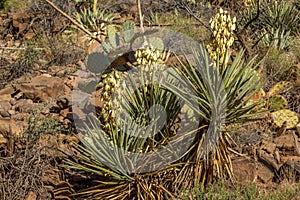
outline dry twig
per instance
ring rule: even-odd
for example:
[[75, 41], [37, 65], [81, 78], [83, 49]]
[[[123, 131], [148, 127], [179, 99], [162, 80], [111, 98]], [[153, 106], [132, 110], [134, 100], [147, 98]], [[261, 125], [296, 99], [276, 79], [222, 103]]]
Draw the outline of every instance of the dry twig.
[[50, 1], [49, 0], [45, 0], [47, 3], [61, 14], [68, 19], [75, 25], [87, 34], [93, 39], [100, 43], [102, 43], [102, 41], [97, 36], [93, 35], [90, 31], [83, 27], [83, 25], [82, 25], [75, 20], [67, 14], [61, 10], [55, 5]]

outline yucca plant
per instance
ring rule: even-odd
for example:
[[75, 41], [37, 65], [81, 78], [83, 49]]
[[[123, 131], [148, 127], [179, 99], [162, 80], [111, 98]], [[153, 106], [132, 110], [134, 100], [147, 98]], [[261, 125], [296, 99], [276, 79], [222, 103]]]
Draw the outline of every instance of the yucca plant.
[[[99, 38], [99, 39], [104, 40], [107, 34], [107, 25], [112, 22], [113, 18], [114, 20], [114, 15], [112, 14], [108, 14], [101, 10], [97, 10], [94, 6], [93, 10], [85, 8], [80, 10], [80, 12], [76, 13], [74, 17], [79, 24]], [[79, 28], [77, 27], [75, 26], [75, 28]]]
[[[300, 12], [295, 7], [292, 3], [285, 1], [274, 1], [260, 0], [256, 3], [244, 10], [240, 12], [240, 17], [239, 24], [242, 26], [247, 26], [252, 35], [251, 37], [256, 41], [255, 44], [262, 44], [263, 47], [267, 47], [271, 45], [280, 49], [286, 48], [289, 44], [288, 41], [292, 36], [296, 35], [299, 29], [300, 19]], [[259, 10], [256, 9], [259, 7]]]
[[[179, 59], [180, 67], [170, 69], [157, 64], [145, 73], [142, 66], [124, 77], [121, 97], [117, 94], [111, 98], [117, 98], [120, 105], [117, 110], [114, 122], [110, 122], [111, 126], [108, 132], [101, 129], [101, 122], [95, 117], [86, 128], [86, 134], [84, 138], [80, 139], [81, 143], [76, 148], [78, 153], [73, 155], [73, 158], [66, 161], [66, 167], [99, 175], [93, 186], [76, 194], [87, 199], [163, 199], [167, 197], [172, 198], [175, 190], [195, 184], [203, 184], [211, 182], [217, 178], [229, 177], [233, 179], [229, 148], [233, 143], [229, 133], [224, 131], [224, 127], [230, 124], [245, 121], [258, 113], [251, 112], [260, 102], [247, 104], [248, 100], [260, 89], [259, 78], [255, 72], [254, 59], [246, 63], [243, 59], [244, 51], [241, 51], [230, 65], [223, 61], [222, 65], [211, 63], [204, 47], [200, 47], [193, 49], [193, 62], [186, 58], [184, 62]], [[174, 127], [177, 123], [177, 118], [181, 113], [186, 113], [187, 117], [193, 119], [194, 124], [183, 124], [179, 129]], [[184, 105], [188, 107], [183, 109]]]
[[[229, 147], [234, 143], [228, 133], [224, 132], [224, 127], [229, 124], [246, 121], [259, 113], [251, 112], [260, 102], [259, 101], [252, 104], [246, 104], [251, 97], [260, 89], [260, 82], [259, 77], [254, 70], [255, 66], [254, 58], [247, 62], [243, 60], [244, 51], [241, 51], [230, 65], [225, 62], [220, 65], [218, 60], [214, 63], [210, 62], [207, 54], [201, 45], [200, 48], [193, 49], [193, 63], [186, 58], [186, 63], [179, 60], [181, 64], [181, 68], [175, 68], [178, 76], [183, 74], [185, 77], [178, 80], [184, 86], [180, 88], [192, 88], [193, 91], [187, 90], [179, 90], [171, 84], [167, 86], [173, 93], [180, 97], [200, 116], [199, 125], [208, 127], [198, 132], [193, 144], [189, 150], [187, 156], [182, 159], [185, 164], [174, 183], [179, 187], [185, 180], [194, 180], [197, 184], [201, 183], [204, 184], [212, 181], [217, 177], [219, 178], [227, 176], [233, 178], [230, 156], [229, 151]], [[196, 94], [191, 98], [185, 98], [187, 94]]]
[[[170, 187], [176, 168], [178, 172], [178, 166], [173, 163], [183, 156], [180, 147], [180, 142], [185, 141], [189, 144], [192, 140], [188, 141], [193, 131], [180, 131], [175, 127], [179, 113], [185, 113], [186, 111], [179, 112], [182, 106], [179, 98], [163, 86], [161, 82], [163, 80], [166, 73], [161, 73], [164, 68], [163, 64], [154, 64], [147, 67], [152, 69], [146, 73], [144, 70], [145, 66], [138, 66], [137, 69], [126, 73], [120, 83], [123, 87], [116, 94], [111, 96], [111, 98], [118, 101], [119, 105], [115, 111], [115, 120], [110, 122], [111, 128], [103, 130], [101, 123], [96, 117], [86, 127], [86, 133], [85, 137], [80, 139], [82, 144], [76, 145], [77, 154], [72, 155], [73, 158], [66, 161], [66, 167], [95, 174], [99, 176], [99, 180], [95, 180], [95, 186], [86, 189], [75, 194], [86, 199], [162, 199], [166, 196], [173, 197]], [[121, 96], [117, 95], [121, 92]]]
[[109, 133], [102, 131], [98, 120], [95, 118], [87, 128], [87, 133], [84, 138], [80, 139], [83, 144], [76, 146], [77, 154], [73, 156], [78, 160], [67, 160], [66, 163], [67, 167], [73, 169], [88, 172], [97, 175], [98, 179], [94, 181], [94, 186], [90, 187], [75, 194], [75, 196], [86, 199], [113, 199], [117, 200], [122, 199], [161, 199], [165, 193], [171, 194], [164, 186], [160, 177], [161, 172], [149, 173], [135, 173], [135, 163], [147, 163], [149, 158], [145, 158], [134, 152], [144, 148], [147, 138], [143, 140], [137, 137], [130, 136], [130, 133], [139, 134], [141, 129], [131, 120], [125, 120], [118, 125], [122, 127], [119, 131], [114, 125]]

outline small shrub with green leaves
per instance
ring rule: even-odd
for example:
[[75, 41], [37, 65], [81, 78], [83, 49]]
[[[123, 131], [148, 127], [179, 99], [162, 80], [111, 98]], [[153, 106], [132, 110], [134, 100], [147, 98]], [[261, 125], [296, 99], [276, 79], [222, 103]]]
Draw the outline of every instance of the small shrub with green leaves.
[[5, 11], [8, 7], [9, 0], [4, 0], [0, 2], [0, 9], [5, 9]]
[[292, 72], [293, 65], [295, 64], [296, 59], [294, 55], [292, 53], [284, 51], [281, 51], [275, 48], [271, 48], [268, 55], [267, 56], [264, 61], [264, 66], [265, 66], [263, 70], [265, 74], [267, 79], [272, 83], [277, 82], [290, 80]]

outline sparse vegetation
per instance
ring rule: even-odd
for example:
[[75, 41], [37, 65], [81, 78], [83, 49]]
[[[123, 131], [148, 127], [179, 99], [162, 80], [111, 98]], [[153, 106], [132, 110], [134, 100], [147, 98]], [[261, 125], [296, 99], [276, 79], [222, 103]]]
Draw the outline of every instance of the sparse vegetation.
[[[264, 0], [222, 1], [207, 0], [201, 2], [193, 0], [149, 1], [58, 0], [5, 0], [0, 2], [0, 89], [9, 87], [0, 98], [0, 199], [28, 199], [29, 194], [36, 194], [35, 199], [188, 199], [296, 199], [300, 191], [298, 162], [299, 154], [299, 130], [300, 22], [299, 0]], [[51, 78], [58, 77], [63, 83], [57, 96], [43, 91], [54, 102], [34, 102], [34, 109], [25, 115], [15, 109], [22, 98], [31, 98], [32, 93], [23, 92], [20, 86], [35, 76]], [[273, 175], [270, 179], [256, 176], [252, 184], [236, 183], [232, 157], [241, 157], [254, 162], [256, 169], [262, 162]], [[180, 42], [183, 37], [172, 36], [166, 39], [148, 36], [164, 29], [170, 29], [189, 36], [189, 49], [182, 49]], [[14, 131], [12, 125], [1, 125], [2, 121], [19, 125], [20, 120], [26, 124], [26, 129], [17, 137], [8, 137]], [[69, 76], [58, 69], [69, 65], [79, 72]], [[275, 144], [276, 139], [282, 135], [287, 138], [282, 144]], [[274, 142], [269, 146], [262, 148], [266, 139]], [[292, 161], [282, 158], [281, 153], [292, 157]], [[82, 120], [83, 127], [76, 127], [77, 120]], [[45, 88], [42, 83], [37, 83], [36, 89]], [[261, 151], [267, 152], [267, 160], [261, 155]], [[78, 89], [81, 93], [77, 96], [71, 92]], [[192, 39], [202, 44], [194, 46]], [[288, 184], [288, 187], [281, 188], [282, 184]]]

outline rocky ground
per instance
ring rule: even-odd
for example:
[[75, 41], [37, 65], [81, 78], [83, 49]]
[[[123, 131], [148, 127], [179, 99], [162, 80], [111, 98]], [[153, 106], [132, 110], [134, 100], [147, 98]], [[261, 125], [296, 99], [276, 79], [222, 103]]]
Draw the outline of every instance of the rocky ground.
[[[83, 63], [86, 52], [80, 48], [76, 49], [79, 54], [76, 58], [72, 57], [72, 62], [60, 65], [50, 63], [45, 69], [44, 65], [45, 61], [35, 62], [33, 70], [25, 67], [26, 63], [18, 63], [24, 66], [19, 71], [17, 66], [13, 65], [20, 57], [19, 51], [26, 47], [24, 42], [36, 37], [41, 22], [33, 23], [35, 18], [39, 21], [39, 15], [32, 15], [24, 11], [2, 12], [0, 18], [0, 31], [2, 35], [0, 42], [0, 75], [0, 80], [0, 197], [4, 193], [11, 193], [11, 199], [24, 199], [28, 200], [43, 199], [72, 199], [71, 194], [79, 189], [88, 186], [90, 177], [85, 174], [77, 174], [61, 167], [62, 161], [68, 152], [72, 152], [71, 144], [78, 142], [77, 138], [71, 133], [75, 131], [73, 124], [74, 118], [83, 116], [88, 112], [90, 107], [96, 107], [99, 102], [93, 100], [81, 107], [72, 106], [77, 99], [73, 95], [72, 90], [77, 87], [80, 80], [88, 76]], [[285, 181], [298, 182], [300, 178], [300, 134], [296, 129], [286, 130], [279, 135], [267, 118], [262, 121], [247, 124], [237, 129], [235, 137], [238, 145], [232, 149], [233, 166], [237, 181], [243, 184], [256, 183], [263, 189], [274, 188]], [[294, 105], [295, 110], [299, 113], [300, 105], [299, 90], [292, 92], [294, 96], [290, 100], [290, 104]], [[65, 20], [57, 22], [55, 20], [50, 23], [54, 23], [52, 33], [60, 32], [67, 25]], [[98, 94], [91, 92], [87, 98], [97, 99]], [[13, 195], [15, 190], [20, 190], [19, 197]], [[46, 51], [42, 48], [35, 51]], [[53, 58], [54, 54], [50, 55], [44, 55]]]

